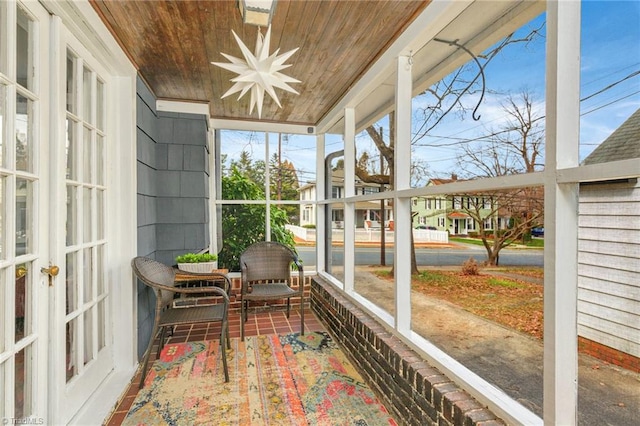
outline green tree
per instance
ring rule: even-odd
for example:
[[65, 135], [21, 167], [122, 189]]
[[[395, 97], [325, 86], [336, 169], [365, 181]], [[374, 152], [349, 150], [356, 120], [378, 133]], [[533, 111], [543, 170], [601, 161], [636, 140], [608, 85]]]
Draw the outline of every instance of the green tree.
[[[242, 252], [253, 243], [265, 240], [266, 207], [261, 204], [229, 204], [222, 207], [222, 224], [223, 246], [219, 254], [219, 263], [221, 267], [227, 268], [231, 271], [240, 271], [239, 259]], [[226, 199], [233, 200], [257, 200], [264, 199], [264, 188], [257, 184], [248, 176], [240, 171], [237, 167], [233, 166], [228, 176], [222, 176], [222, 191]], [[282, 243], [295, 250], [295, 244], [293, 236], [285, 227], [288, 222], [286, 212], [277, 206], [271, 206], [270, 211], [271, 240]]]
[[[498, 130], [492, 130], [486, 141], [463, 145], [458, 156], [458, 169], [471, 178], [495, 177], [540, 171], [544, 168], [541, 160], [544, 156], [544, 141], [545, 135], [542, 116], [536, 110], [532, 95], [525, 91], [516, 96], [510, 95], [502, 106], [506, 120], [503, 126]], [[544, 203], [543, 189], [539, 187], [525, 187], [516, 189], [496, 191], [488, 194], [477, 194], [469, 200], [491, 200], [489, 212], [486, 202], [476, 203], [471, 202], [462, 206], [462, 210], [470, 216], [478, 225], [479, 234], [487, 253], [487, 265], [495, 265], [499, 264], [499, 254], [502, 249], [519, 240], [525, 241], [530, 235], [530, 229], [543, 221]], [[500, 233], [495, 225], [489, 232], [481, 225], [488, 216], [494, 220], [498, 217], [509, 217], [509, 227]]]
[[[279, 159], [278, 155], [274, 154], [271, 159], [270, 164], [270, 185], [271, 199], [280, 200], [298, 200], [299, 196], [298, 190], [299, 184], [296, 170], [293, 164], [288, 160], [284, 160]], [[295, 205], [281, 205], [286, 212], [290, 223], [299, 223], [299, 206]]]
[[[264, 188], [265, 180], [265, 162], [262, 160], [253, 161], [249, 152], [242, 150], [239, 160], [232, 160], [230, 169], [237, 168], [239, 172], [255, 183], [261, 188]], [[261, 198], [264, 199], [264, 189], [263, 189]]]

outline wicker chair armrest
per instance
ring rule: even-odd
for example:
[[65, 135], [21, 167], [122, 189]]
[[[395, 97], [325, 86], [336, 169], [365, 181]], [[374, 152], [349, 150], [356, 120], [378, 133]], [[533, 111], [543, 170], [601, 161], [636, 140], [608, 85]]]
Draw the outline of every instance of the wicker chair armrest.
[[223, 280], [225, 288], [223, 289], [228, 293], [232, 287], [230, 278], [225, 274], [221, 272], [198, 273], [194, 272], [186, 272], [179, 270], [175, 270], [175, 279], [181, 283], [203, 281], [218, 281]]
[[229, 298], [227, 292], [223, 289], [219, 287], [215, 286], [198, 287], [196, 288], [193, 287], [189, 288], [175, 287], [162, 285], [158, 284], [154, 284], [153, 287], [160, 290], [183, 294], [200, 293], [198, 294], [207, 293], [215, 293], [225, 299], [226, 303], [229, 303]]

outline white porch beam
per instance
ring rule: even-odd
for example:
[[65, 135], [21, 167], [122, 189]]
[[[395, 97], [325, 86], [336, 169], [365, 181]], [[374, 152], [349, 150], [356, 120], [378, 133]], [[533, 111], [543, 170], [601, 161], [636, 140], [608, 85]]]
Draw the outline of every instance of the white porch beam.
[[577, 375], [578, 371], [577, 342], [577, 220], [579, 187], [577, 183], [558, 183], [556, 174], [560, 169], [577, 167], [579, 160], [579, 124], [580, 38], [580, 2], [568, 2], [555, 0], [547, 2], [546, 136], [545, 187], [544, 308], [544, 424], [577, 425]]
[[[345, 292], [350, 293], [354, 292], [355, 269], [355, 202], [350, 202], [345, 200], [344, 205], [344, 278]], [[354, 108], [345, 108], [344, 113], [345, 126], [344, 139], [344, 182], [345, 198], [351, 197], [355, 195], [355, 112]]]
[[411, 244], [412, 240], [411, 199], [407, 197], [399, 198], [397, 191], [411, 188], [411, 139], [412, 105], [412, 56], [398, 56], [397, 61], [397, 73], [395, 105], [394, 189], [396, 190], [394, 198], [394, 239], [396, 247], [394, 251], [394, 269], [395, 273], [396, 301], [395, 317], [397, 330], [403, 335], [408, 336], [411, 330]]
[[219, 119], [212, 118], [210, 121], [210, 126], [214, 128], [230, 130], [249, 131], [291, 134], [303, 134], [312, 135], [316, 134], [316, 130], [314, 126], [284, 124], [272, 122]]
[[168, 100], [156, 100], [156, 109], [159, 111], [173, 112], [195, 114], [201, 114], [209, 117], [209, 103], [195, 102], [172, 101]]
[[640, 158], [632, 158], [619, 161], [585, 165], [577, 167], [558, 170], [557, 175], [557, 182], [561, 183], [605, 181], [636, 178], [640, 173]]

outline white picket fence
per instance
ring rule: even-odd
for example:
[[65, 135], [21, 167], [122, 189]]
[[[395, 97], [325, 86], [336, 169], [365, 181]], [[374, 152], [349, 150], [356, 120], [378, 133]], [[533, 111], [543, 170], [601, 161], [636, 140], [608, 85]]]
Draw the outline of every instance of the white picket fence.
[[[414, 229], [414, 242], [419, 243], [448, 243], [448, 238], [449, 234], [445, 231]], [[381, 239], [381, 229], [372, 229], [356, 228], [355, 235], [356, 242], [379, 242]], [[312, 242], [316, 242], [316, 230], [293, 225], [286, 225], [286, 228], [294, 234], [298, 238], [304, 241]], [[344, 229], [332, 229], [332, 241], [344, 241]], [[390, 243], [394, 241], [394, 231], [385, 230], [385, 241]]]

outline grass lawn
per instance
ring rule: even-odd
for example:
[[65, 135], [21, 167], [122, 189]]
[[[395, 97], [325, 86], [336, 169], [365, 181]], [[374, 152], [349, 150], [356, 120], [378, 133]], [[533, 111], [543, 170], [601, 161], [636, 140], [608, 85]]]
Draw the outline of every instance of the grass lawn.
[[[478, 238], [470, 238], [454, 237], [450, 237], [449, 240], [451, 242], [455, 242], [483, 246], [482, 240]], [[524, 244], [525, 247], [536, 248], [544, 248], [544, 238], [532, 238]], [[514, 244], [508, 247], [511, 247], [515, 245], [519, 246], [523, 246], [522, 241], [518, 240], [513, 243]]]
[[[493, 268], [486, 271], [481, 271], [479, 275], [465, 275], [458, 271], [425, 270], [412, 278], [412, 289], [434, 298], [445, 300], [477, 315], [535, 337], [541, 339], [543, 334], [543, 286], [518, 279], [499, 277], [491, 274], [492, 270], [538, 278], [542, 278], [542, 268]], [[392, 279], [388, 270], [378, 270], [377, 274], [386, 279]]]

